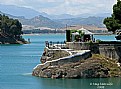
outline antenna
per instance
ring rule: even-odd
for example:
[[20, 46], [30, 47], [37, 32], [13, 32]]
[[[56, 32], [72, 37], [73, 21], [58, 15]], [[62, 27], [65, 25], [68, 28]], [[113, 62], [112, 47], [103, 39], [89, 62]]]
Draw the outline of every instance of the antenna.
[[67, 23], [66, 25], [66, 31], [67, 29]]

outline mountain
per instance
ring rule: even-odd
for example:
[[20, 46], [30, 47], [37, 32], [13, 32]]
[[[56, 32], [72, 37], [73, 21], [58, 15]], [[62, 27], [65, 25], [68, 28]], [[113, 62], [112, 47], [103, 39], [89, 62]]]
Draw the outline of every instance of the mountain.
[[45, 14], [44, 12], [40, 14], [43, 15], [43, 16], [48, 18], [52, 19], [56, 20], [54, 19], [60, 19], [58, 20], [62, 19], [66, 19], [79, 18], [86, 18], [95, 16], [96, 17], [108, 17], [112, 14], [110, 13], [102, 13], [92, 14], [88, 13], [76, 15], [65, 14], [55, 15], [50, 15], [46, 13]]
[[93, 17], [84, 18], [78, 17], [78, 18], [64, 19], [58, 19], [53, 21], [58, 22], [62, 24], [73, 25], [91, 25], [100, 27], [104, 27], [103, 23], [104, 17], [99, 17], [91, 16]]
[[41, 15], [50, 19], [66, 19], [77, 18], [81, 17], [82, 18], [86, 18], [91, 16], [102, 17], [106, 17], [111, 15], [111, 13], [87, 13], [76, 15], [65, 14], [55, 15], [51, 15], [44, 12], [41, 12], [41, 13], [37, 11], [30, 8], [23, 7], [19, 7], [14, 5], [6, 5], [0, 4], [0, 11], [1, 11], [5, 13], [7, 13], [14, 16], [23, 16], [28, 19], [35, 18], [33, 17]]
[[10, 18], [19, 19], [19, 20], [22, 24], [23, 25], [28, 25], [36, 27], [42, 27], [57, 28], [61, 28], [65, 27], [66, 23], [68, 26], [75, 25], [91, 25], [100, 27], [104, 27], [103, 22], [104, 17], [94, 17], [94, 16], [86, 18], [82, 18], [80, 17], [76, 18], [62, 19], [54, 19], [52, 20], [48, 18], [41, 15], [37, 16], [34, 17], [30, 19], [26, 19], [25, 17], [21, 16], [15, 16], [8, 14], [6, 14], [2, 12], [0, 12], [2, 14], [4, 14], [10, 17]]
[[[10, 17], [10, 18], [19, 19], [19, 20], [23, 25], [30, 25], [36, 27], [62, 28], [62, 27], [65, 27], [66, 24], [70, 26], [70, 25], [93, 25], [93, 26], [104, 27], [104, 25], [103, 25], [103, 20], [106, 17], [106, 14], [103, 14], [103, 16], [102, 16], [102, 14], [98, 14], [101, 15], [102, 17], [90, 16], [90, 17], [85, 17], [85, 18], [82, 18], [82, 17], [75, 17], [71, 15], [68, 15], [68, 14], [59, 15], [55, 17], [53, 16], [53, 18], [57, 18], [57, 19], [50, 19], [48, 17], [50, 17], [51, 16], [45, 13], [42, 13], [43, 14], [43, 16], [42, 15], [39, 15], [32, 18], [28, 18], [28, 19], [23, 16], [13, 16], [14, 15], [6, 14], [6, 13], [0, 12], [1, 14], [4, 14]], [[66, 18], [66, 19], [62, 19], [62, 18]], [[105, 17], [103, 17], [105, 15]], [[107, 14], [108, 15], [108, 14]]]
[[43, 27], [56, 28], [60, 28], [64, 26], [64, 25], [58, 22], [54, 22], [54, 21], [46, 17], [41, 16], [43, 15], [38, 15], [40, 16], [37, 16], [31, 19], [27, 19], [23, 18], [24, 19], [19, 19], [20, 23], [21, 21], [23, 25], [31, 25], [37, 27]]
[[26, 18], [32, 18], [41, 14], [40, 12], [39, 14], [39, 12], [29, 8], [24, 7], [20, 7], [13, 5], [6, 5], [0, 4], [0, 11], [5, 12], [3, 13], [7, 13], [14, 16], [24, 16]]
[[0, 11], [1, 11], [8, 14], [8, 15], [19, 16], [23, 16], [28, 19], [34, 18], [36, 16], [42, 15], [42, 16], [52, 19], [63, 19], [74, 18], [74, 16], [72, 15], [67, 14], [57, 15], [50, 15], [44, 12], [41, 12], [41, 13], [30, 8], [23, 7], [19, 7], [14, 5], [6, 5], [0, 4]]
[[110, 17], [111, 15], [111, 13], [97, 13], [99, 14], [95, 14], [94, 16], [101, 17]]
[[48, 18], [53, 19], [64, 19], [75, 18], [75, 16], [69, 14], [65, 14], [55, 15], [49, 15], [45, 13], [43, 15], [41, 12], [42, 15]]
[[58, 22], [54, 22], [54, 21], [48, 18], [41, 15], [33, 17], [34, 18], [28, 19], [23, 16], [15, 16], [8, 14], [4, 13], [0, 11], [0, 14], [3, 14], [1, 15], [5, 14], [5, 15], [10, 17], [11, 18], [18, 19], [22, 24], [23, 25], [28, 25], [36, 27], [43, 27], [56, 28], [60, 28], [64, 26], [64, 25]]
[[96, 17], [108, 17], [112, 14], [110, 13], [86, 13], [84, 14], [77, 15], [74, 17], [78, 18], [76, 17], [86, 18], [95, 16]]
[[25, 19], [25, 17], [23, 16], [15, 16], [8, 14], [4, 13], [0, 11], [0, 14], [3, 15], [9, 16], [10, 18], [19, 19]]
[[22, 23], [24, 25], [31, 25], [37, 27], [42, 27], [57, 28], [62, 28], [66, 26], [67, 23], [68, 26], [75, 25], [88, 25], [100, 27], [104, 27], [103, 21], [104, 19], [104, 17], [96, 17], [94, 16], [86, 18], [82, 18], [78, 17], [79, 18], [64, 19], [60, 19], [52, 20], [46, 17], [41, 16], [43, 15], [38, 15], [40, 16], [37, 16], [31, 19], [19, 19]]

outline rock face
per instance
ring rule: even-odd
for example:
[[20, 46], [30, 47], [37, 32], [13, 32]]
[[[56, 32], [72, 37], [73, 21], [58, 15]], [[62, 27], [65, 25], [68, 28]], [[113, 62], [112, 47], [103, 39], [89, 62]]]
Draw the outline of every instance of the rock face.
[[71, 55], [66, 51], [58, 49], [52, 50], [54, 49], [49, 49], [45, 48], [42, 56], [40, 60], [42, 62], [40, 63], [45, 63], [46, 61], [50, 61], [64, 57]]
[[121, 67], [116, 63], [119, 63], [115, 60], [110, 59], [99, 55], [93, 55], [92, 57], [85, 60], [81, 60], [78, 62], [72, 63], [61, 65], [51, 66], [51, 65], [47, 67], [43, 67], [42, 65], [39, 66], [34, 69], [32, 75], [35, 76], [47, 78], [85, 78], [100, 77], [120, 77], [121, 75]]

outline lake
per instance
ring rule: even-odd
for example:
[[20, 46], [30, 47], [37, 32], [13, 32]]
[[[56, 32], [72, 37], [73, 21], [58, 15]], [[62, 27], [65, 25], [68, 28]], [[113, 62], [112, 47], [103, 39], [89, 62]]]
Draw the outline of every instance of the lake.
[[[33, 69], [36, 65], [40, 63], [40, 58], [43, 52], [45, 44], [45, 41], [56, 41], [54, 42], [60, 41], [64, 41], [65, 39], [65, 35], [63, 34], [39, 34], [41, 35], [36, 35], [26, 36], [28, 35], [22, 36], [27, 40], [29, 37], [31, 41], [31, 44], [19, 45], [0, 45], [0, 89], [121, 89], [121, 78], [97, 78], [79, 79], [55, 79], [43, 78], [35, 77], [31, 75]], [[98, 35], [95, 35], [96, 39], [107, 40], [115, 40], [114, 37], [114, 35], [107, 36], [103, 35], [102, 36]]]

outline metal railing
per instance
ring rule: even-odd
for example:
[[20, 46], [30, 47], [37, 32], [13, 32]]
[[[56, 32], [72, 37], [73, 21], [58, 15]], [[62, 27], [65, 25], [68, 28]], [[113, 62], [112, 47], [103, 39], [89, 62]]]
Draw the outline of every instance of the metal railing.
[[56, 49], [57, 48], [61, 47], [59, 48], [65, 48], [66, 42], [65, 41], [61, 42], [63, 41], [59, 42], [60, 41], [55, 42], [52, 41], [48, 42], [50, 41], [45, 41], [45, 46], [49, 48], [53, 48], [53, 50], [56, 45]]

